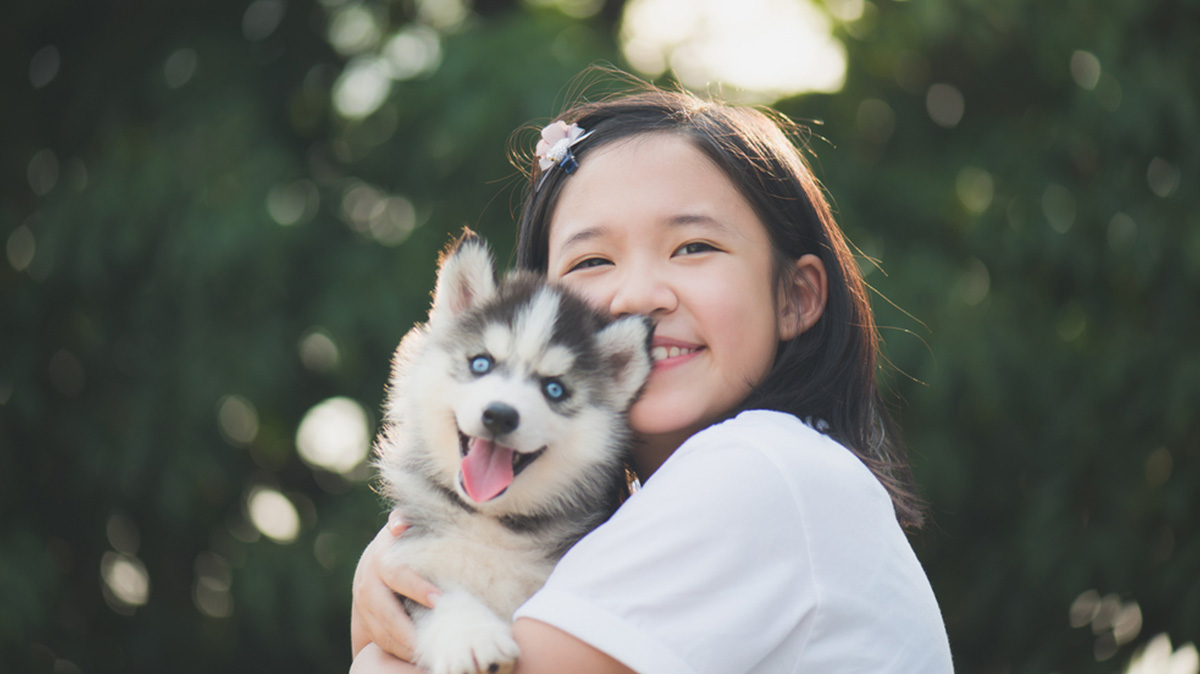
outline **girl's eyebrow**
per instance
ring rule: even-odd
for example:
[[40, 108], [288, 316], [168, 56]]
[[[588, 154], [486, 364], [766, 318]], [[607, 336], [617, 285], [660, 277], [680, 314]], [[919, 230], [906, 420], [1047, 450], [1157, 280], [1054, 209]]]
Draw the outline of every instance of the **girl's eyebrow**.
[[674, 216], [667, 220], [668, 225], [678, 228], [697, 228], [707, 232], [711, 236], [729, 239], [745, 239], [745, 234], [739, 231], [727, 222], [701, 213], [685, 213]]
[[705, 229], [710, 229], [720, 233], [731, 233], [732, 231], [726, 224], [716, 219], [704, 214], [694, 213], [686, 213], [673, 216], [667, 220], [667, 224], [678, 227], [695, 225]]
[[[684, 227], [695, 226], [722, 234], [731, 235], [737, 232], [723, 222], [704, 214], [696, 213], [683, 213], [669, 217], [665, 220], [666, 224], [672, 227]], [[592, 240], [602, 238], [609, 234], [609, 228], [603, 224], [584, 228], [570, 235], [561, 245], [561, 250], [569, 250], [572, 246]]]
[[601, 225], [588, 227], [574, 233], [565, 240], [561, 247], [564, 251], [572, 246], [581, 243], [594, 239], [601, 238], [608, 233], [608, 228]]

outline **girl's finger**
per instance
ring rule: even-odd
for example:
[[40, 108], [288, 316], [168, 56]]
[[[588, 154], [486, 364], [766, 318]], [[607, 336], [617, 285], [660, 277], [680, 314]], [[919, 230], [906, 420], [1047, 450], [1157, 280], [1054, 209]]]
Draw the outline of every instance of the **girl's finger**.
[[396, 511], [392, 511], [389, 515], [387, 526], [388, 531], [394, 536], [400, 536], [409, 526], [400, 513]]
[[374, 642], [387, 651], [399, 657], [411, 656], [411, 621], [398, 598], [384, 580], [386, 554], [385, 550], [395, 540], [384, 528], [366, 548], [356, 570], [352, 588], [351, 643], [353, 652], [358, 653], [367, 643]]
[[351, 625], [352, 639], [356, 649], [360, 649], [368, 642], [373, 642], [389, 653], [403, 659], [411, 659], [414, 634], [413, 626], [399, 599], [377, 576], [364, 582], [356, 590]]
[[437, 587], [406, 565], [400, 564], [391, 565], [383, 564], [380, 570], [380, 577], [386, 585], [392, 592], [411, 599], [429, 608], [433, 608], [441, 592]]
[[380, 613], [365, 615], [364, 619], [375, 643], [386, 652], [402, 660], [410, 661], [414, 658], [413, 647], [415, 639], [414, 627], [409, 616], [400, 609], [399, 600], [388, 591], [389, 603], [396, 608], [385, 608]]
[[409, 526], [400, 513], [393, 511], [389, 515], [388, 524], [380, 531], [364, 553], [364, 557], [370, 555], [374, 564], [374, 572], [395, 593], [413, 600], [429, 608], [433, 608], [440, 593], [437, 587], [406, 565], [389, 561], [389, 556], [383, 553], [393, 541], [385, 536], [385, 531], [390, 533], [392, 538], [402, 533]]

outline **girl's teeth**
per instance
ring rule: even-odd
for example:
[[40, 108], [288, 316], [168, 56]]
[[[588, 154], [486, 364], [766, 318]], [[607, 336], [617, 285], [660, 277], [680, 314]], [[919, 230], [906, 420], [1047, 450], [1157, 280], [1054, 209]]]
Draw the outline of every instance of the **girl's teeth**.
[[659, 361], [692, 353], [694, 349], [685, 348], [657, 346], [653, 348], [651, 353], [653, 361]]

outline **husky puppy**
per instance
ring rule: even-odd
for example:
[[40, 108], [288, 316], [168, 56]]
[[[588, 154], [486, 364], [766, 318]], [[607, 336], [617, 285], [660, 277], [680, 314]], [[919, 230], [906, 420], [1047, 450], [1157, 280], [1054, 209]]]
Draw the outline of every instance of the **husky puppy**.
[[488, 247], [468, 231], [441, 260], [429, 320], [406, 334], [394, 357], [382, 429], [374, 447], [384, 495], [410, 526], [389, 552], [443, 590], [434, 610], [404, 601], [415, 623], [417, 663], [434, 674], [510, 671], [519, 653], [511, 634], [511, 613], [542, 585], [558, 558], [583, 535], [609, 517], [618, 504], [628, 446], [627, 412], [652, 369], [649, 347], [652, 326], [644, 316], [610, 320], [577, 297], [529, 272], [514, 272], [497, 285]]

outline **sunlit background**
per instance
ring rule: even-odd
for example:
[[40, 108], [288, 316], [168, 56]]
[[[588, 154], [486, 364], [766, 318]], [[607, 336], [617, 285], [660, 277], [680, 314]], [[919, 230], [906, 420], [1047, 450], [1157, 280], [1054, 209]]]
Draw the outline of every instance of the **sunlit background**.
[[522, 181], [507, 157], [529, 155], [537, 129], [571, 101], [623, 87], [616, 77], [578, 76], [589, 64], [608, 64], [645, 78], [741, 103], [772, 106], [809, 126], [810, 160], [861, 256], [887, 344], [884, 370], [933, 522], [912, 539], [940, 599], [959, 672], [1198, 674], [1200, 626], [1200, 206], [1194, 187], [1200, 168], [1199, 10], [1186, 2], [1039, 3], [927, 0], [281, 0], [23, 3], [5, 9], [4, 149], [0, 187], [0, 422], [0, 672], [340, 671], [349, 665], [349, 585], [358, 555], [385, 518], [368, 466], [392, 349], [427, 309], [437, 251], [465, 224], [484, 232], [506, 260]]

